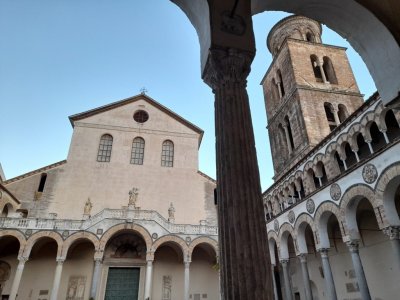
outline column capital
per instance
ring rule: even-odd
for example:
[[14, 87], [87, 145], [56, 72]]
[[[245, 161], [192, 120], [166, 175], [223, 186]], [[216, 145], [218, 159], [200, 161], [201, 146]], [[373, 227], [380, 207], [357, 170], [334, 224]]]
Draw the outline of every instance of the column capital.
[[61, 265], [65, 262], [66, 258], [64, 257], [57, 257], [56, 259], [57, 265]]
[[321, 248], [317, 250], [323, 258], [328, 257], [329, 248]]
[[280, 263], [283, 265], [287, 265], [289, 263], [289, 259], [280, 259]]
[[28, 257], [19, 256], [18, 258], [19, 262], [20, 263], [24, 264], [30, 259]]
[[237, 84], [243, 87], [247, 86], [247, 76], [249, 75], [251, 63], [256, 53], [234, 48], [210, 48], [209, 54], [205, 68], [202, 75], [204, 82], [210, 86], [214, 92], [219, 89], [228, 84]]
[[146, 261], [154, 261], [154, 253], [156, 252], [149, 250], [151, 251], [147, 251], [146, 254]]
[[95, 257], [94, 260], [95, 264], [101, 264], [103, 261], [103, 259], [98, 257]]
[[191, 262], [189, 259], [188, 261], [184, 261], [185, 268], [189, 268], [191, 263]]
[[383, 233], [388, 236], [389, 236], [390, 240], [399, 240], [400, 238], [400, 227], [396, 226], [390, 226], [383, 229]]
[[307, 255], [309, 254], [305, 253], [302, 253], [298, 255], [298, 257], [301, 263], [303, 263], [307, 262]]
[[351, 240], [347, 242], [346, 243], [347, 247], [348, 246], [350, 252], [353, 253], [358, 253], [359, 249], [359, 241], [355, 240]]

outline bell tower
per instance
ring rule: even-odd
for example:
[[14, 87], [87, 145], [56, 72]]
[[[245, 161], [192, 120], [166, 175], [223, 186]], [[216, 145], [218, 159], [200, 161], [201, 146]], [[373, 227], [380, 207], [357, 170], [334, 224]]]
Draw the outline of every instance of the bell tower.
[[302, 16], [289, 16], [276, 24], [270, 32], [267, 38], [267, 46], [273, 57], [273, 61], [266, 73], [261, 83], [263, 87], [268, 123], [268, 129], [275, 175], [274, 180], [278, 179], [284, 174], [351, 114], [362, 105], [363, 101], [346, 54], [346, 48], [323, 44], [321, 39], [322, 27], [318, 22]]

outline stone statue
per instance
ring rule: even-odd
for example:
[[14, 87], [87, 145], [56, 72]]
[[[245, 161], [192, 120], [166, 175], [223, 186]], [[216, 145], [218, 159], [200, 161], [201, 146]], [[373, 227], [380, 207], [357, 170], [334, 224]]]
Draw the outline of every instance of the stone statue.
[[169, 216], [168, 220], [171, 221], [175, 219], [174, 213], [175, 215], [175, 209], [173, 205], [173, 203], [171, 203], [169, 208], [168, 211], [168, 216]]
[[84, 209], [84, 214], [86, 215], [90, 215], [91, 211], [91, 210], [93, 206], [91, 202], [90, 198], [88, 198], [85, 204]]
[[129, 201], [128, 205], [131, 206], [135, 207], [136, 209], [136, 207], [138, 196], [139, 189], [134, 187], [129, 191]]

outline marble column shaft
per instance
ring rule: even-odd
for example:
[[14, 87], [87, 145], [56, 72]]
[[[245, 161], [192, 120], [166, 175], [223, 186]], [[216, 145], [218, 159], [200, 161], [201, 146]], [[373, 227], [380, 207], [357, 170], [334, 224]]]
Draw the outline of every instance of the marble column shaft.
[[371, 300], [371, 298], [368, 286], [363, 268], [361, 260], [359, 254], [359, 245], [357, 241], [351, 241], [347, 243], [351, 256], [353, 265], [357, 279], [362, 299], [365, 300]]
[[100, 276], [102, 264], [102, 260], [100, 259], [95, 259], [94, 263], [94, 267], [92, 281], [91, 289], [90, 293], [90, 297], [94, 299], [96, 299], [97, 292], [98, 286], [100, 280]]
[[144, 296], [145, 300], [150, 299], [151, 290], [152, 282], [152, 274], [153, 264], [153, 260], [147, 260], [146, 272], [145, 285], [145, 294]]
[[331, 300], [337, 300], [337, 298], [334, 281], [330, 265], [328, 254], [328, 249], [321, 249], [319, 250], [321, 257], [322, 265], [324, 274], [327, 292], [328, 299]]
[[210, 50], [207, 64], [203, 74], [204, 81], [211, 86], [215, 95], [215, 121], [216, 137], [218, 213], [220, 250], [221, 276], [221, 290], [224, 300], [246, 300], [250, 299], [265, 300], [273, 300], [272, 278], [267, 239], [256, 151], [248, 97], [246, 89], [246, 79], [250, 71], [250, 64], [255, 54], [237, 49], [223, 49], [217, 48]]
[[284, 278], [285, 299], [286, 300], [292, 300], [292, 293], [290, 284], [289, 267], [289, 260], [280, 260], [283, 272]]
[[190, 262], [184, 262], [184, 300], [189, 300], [189, 296], [190, 280]]
[[301, 265], [303, 281], [305, 292], [306, 300], [313, 300], [311, 286], [310, 281], [308, 268], [307, 263], [307, 254], [301, 254], [300, 253], [299, 258]]
[[25, 264], [28, 259], [28, 258], [23, 257], [19, 257], [18, 259], [19, 261], [14, 278], [10, 293], [9, 300], [15, 300], [18, 293], [18, 290], [20, 285], [21, 279], [25, 265]]
[[58, 298], [58, 293], [60, 285], [62, 272], [63, 266], [65, 259], [57, 259], [57, 263], [56, 265], [53, 283], [52, 289], [50, 297], [50, 300], [57, 300]]
[[275, 275], [274, 271], [275, 265], [271, 265], [272, 278], [273, 282], [274, 298], [274, 300], [279, 300], [278, 295], [277, 285], [276, 282]]

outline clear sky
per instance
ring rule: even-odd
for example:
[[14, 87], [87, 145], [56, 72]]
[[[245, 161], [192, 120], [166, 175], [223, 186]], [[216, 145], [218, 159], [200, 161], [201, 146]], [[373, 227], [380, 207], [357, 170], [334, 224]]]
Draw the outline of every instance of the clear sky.
[[[200, 170], [215, 178], [215, 152], [213, 95], [209, 87], [201, 81], [199, 43], [195, 30], [181, 10], [168, 0], [0, 0], [0, 160], [7, 179], [67, 158], [72, 129], [67, 116], [138, 94], [141, 88], [146, 87], [150, 96], [204, 130], [205, 134], [200, 150]], [[271, 56], [266, 47], [266, 36], [272, 26], [287, 14], [279, 12], [268, 12], [253, 17], [257, 48], [257, 55], [252, 65], [252, 72], [248, 79], [248, 89], [251, 105], [262, 185], [265, 190], [272, 182], [273, 171], [266, 127], [266, 117], [262, 89], [259, 84], [271, 61]], [[335, 33], [324, 27], [324, 43], [349, 47], [348, 54], [361, 90], [368, 98], [376, 89], [367, 69], [361, 59], [352, 49], [348, 43]]]

